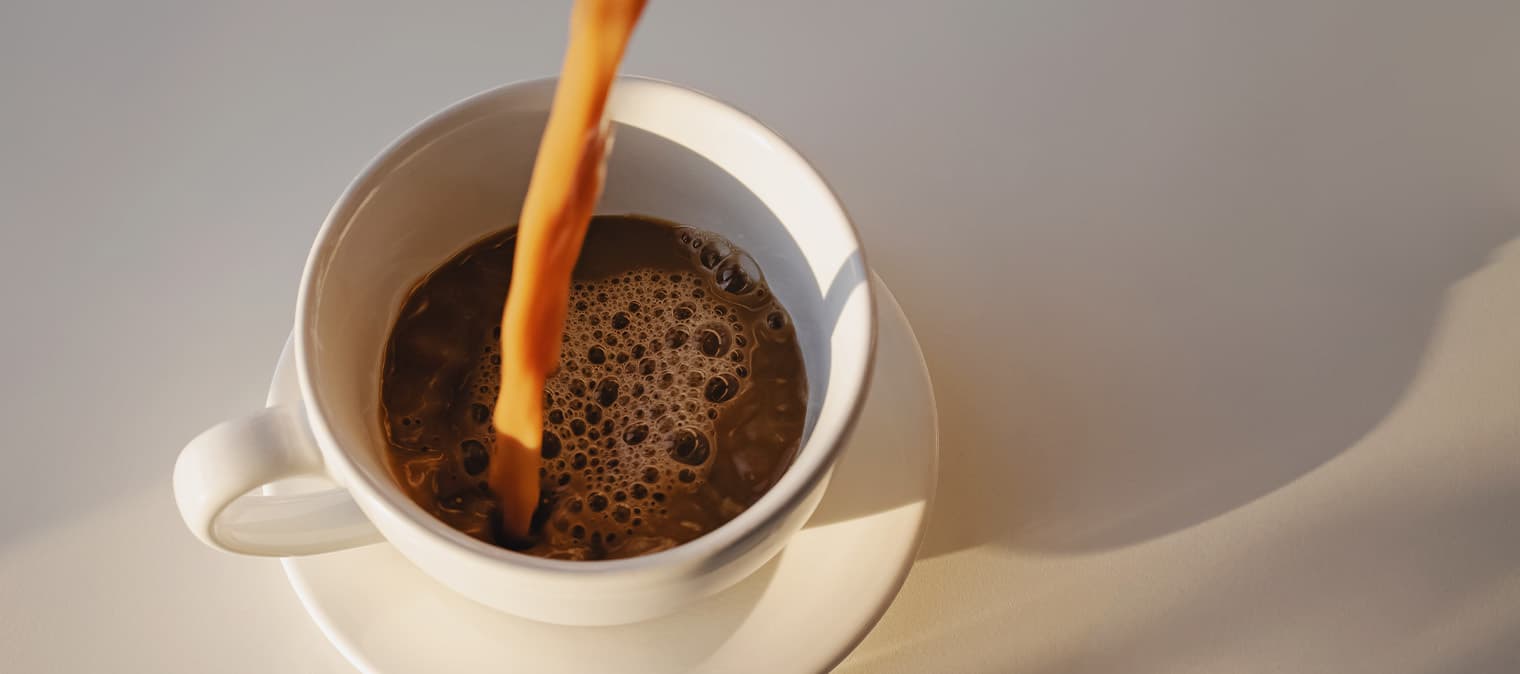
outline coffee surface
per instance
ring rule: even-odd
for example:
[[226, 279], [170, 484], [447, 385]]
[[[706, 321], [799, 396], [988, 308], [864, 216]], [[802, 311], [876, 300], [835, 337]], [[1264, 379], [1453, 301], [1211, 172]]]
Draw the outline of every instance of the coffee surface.
[[389, 341], [383, 374], [380, 419], [389, 442], [388, 463], [395, 479], [415, 502], [451, 526], [477, 538], [544, 557], [587, 560], [629, 557], [667, 549], [705, 534], [738, 515], [776, 482], [797, 450], [803, 430], [807, 390], [801, 354], [789, 316], [771, 294], [752, 258], [714, 234], [644, 218], [600, 215], [593, 219], [575, 268], [558, 368], [546, 380], [540, 501], [528, 539], [507, 537], [494, 514], [498, 504], [485, 479], [495, 447], [490, 413], [500, 384], [500, 321], [513, 263], [514, 231], [501, 232], [467, 248], [422, 281], [405, 301]]

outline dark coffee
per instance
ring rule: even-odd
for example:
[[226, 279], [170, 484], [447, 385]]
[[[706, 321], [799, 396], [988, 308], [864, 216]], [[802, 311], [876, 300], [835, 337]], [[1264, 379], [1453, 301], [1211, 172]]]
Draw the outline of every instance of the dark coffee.
[[529, 541], [508, 540], [494, 524], [496, 500], [485, 481], [495, 442], [490, 417], [498, 383], [500, 320], [513, 265], [513, 231], [498, 233], [464, 250], [420, 282], [404, 303], [389, 342], [382, 378], [381, 422], [389, 442], [388, 460], [393, 475], [413, 500], [451, 526], [477, 538], [544, 557], [588, 560], [631, 557], [667, 549], [710, 532], [754, 503], [783, 473], [800, 445], [808, 393], [801, 354], [789, 316], [771, 294], [751, 257], [716, 235], [645, 218], [600, 216], [593, 218], [576, 267], [558, 369], [546, 381], [541, 499]]

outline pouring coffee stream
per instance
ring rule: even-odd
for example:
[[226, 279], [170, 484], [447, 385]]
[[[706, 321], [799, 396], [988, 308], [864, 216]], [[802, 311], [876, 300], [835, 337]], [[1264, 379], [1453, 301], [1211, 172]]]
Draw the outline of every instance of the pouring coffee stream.
[[487, 479], [500, 504], [500, 523], [505, 533], [516, 537], [528, 536], [538, 502], [544, 415], [543, 391], [545, 382], [558, 360], [573, 270], [604, 180], [606, 153], [610, 145], [605, 113], [607, 99], [626, 46], [646, 0], [576, 0], [571, 13], [569, 40], [561, 74], [533, 170], [518, 227], [515, 260], [502, 322], [500, 387], [491, 418], [495, 429], [495, 453]]

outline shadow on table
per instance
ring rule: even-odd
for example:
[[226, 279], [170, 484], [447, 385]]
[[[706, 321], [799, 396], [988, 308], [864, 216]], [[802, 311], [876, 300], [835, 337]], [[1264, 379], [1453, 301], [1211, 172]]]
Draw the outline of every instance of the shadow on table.
[[[1450, 499], [1434, 508], [1428, 500], [1388, 492], [1372, 498], [1357, 498], [1354, 505], [1318, 521], [1298, 520], [1284, 528], [1295, 550], [1238, 559], [1202, 570], [1195, 585], [1152, 606], [1136, 607], [1128, 630], [1100, 629], [1080, 644], [1069, 638], [1016, 669], [1028, 674], [1098, 671], [1234, 671], [1254, 653], [1275, 653], [1285, 670], [1308, 671], [1311, 663], [1345, 662], [1349, 653], [1370, 672], [1513, 672], [1520, 650], [1512, 636], [1520, 627], [1520, 615], [1513, 602], [1520, 544], [1494, 504], [1498, 499], [1516, 500], [1491, 484], [1474, 486], [1481, 498]], [[979, 617], [985, 626], [1018, 621], [1017, 611]], [[1390, 521], [1399, 522], [1400, 535], [1390, 535]], [[1418, 493], [1420, 484], [1404, 483]]]
[[[960, 593], [965, 603], [937, 613], [938, 620], [895, 626], [896, 635], [856, 663], [862, 671], [931, 643], [1018, 644], [1010, 650], [982, 652], [981, 669], [1037, 673], [1096, 671], [1229, 671], [1265, 657], [1291, 671], [1352, 658], [1371, 672], [1511, 671], [1520, 654], [1512, 636], [1519, 627], [1520, 539], [1512, 534], [1519, 487], [1513, 465], [1520, 424], [1511, 410], [1520, 380], [1520, 353], [1514, 309], [1520, 294], [1520, 239], [1500, 247], [1487, 265], [1452, 285], [1430, 320], [1428, 345], [1387, 413], [1346, 444], [1347, 453], [1326, 465], [1304, 465], [1302, 478], [1277, 490], [1271, 480], [1238, 484], [1257, 489], [1234, 498], [1199, 498], [1197, 490], [1167, 504], [1172, 519], [1138, 518], [1117, 526], [1081, 529], [1089, 537], [1059, 537], [1039, 528], [990, 528], [1018, 553], [1006, 554], [1008, 573], [1025, 573], [1026, 589], [1012, 593]], [[1168, 540], [1159, 556], [1185, 568], [1157, 574], [1157, 551], [1121, 551], [1102, 569], [1073, 560], [1035, 560], [1044, 552], [1079, 557], [1085, 551], [1176, 531], [1236, 508], [1233, 528], [1192, 537], [1207, 549], [1195, 559]], [[948, 476], [941, 484], [937, 519], [970, 502]], [[1041, 611], [1055, 611], [1049, 625], [1027, 625], [1037, 636], [1007, 634], [1039, 618]], [[1112, 587], [1088, 588], [1096, 572]], [[995, 475], [978, 484], [1004, 484]], [[1302, 461], [1321, 455], [1304, 449]]]
[[[1222, 672], [1231, 658], [1250, 652], [1273, 652], [1311, 664], [1354, 653], [1367, 672], [1514, 672], [1520, 648], [1512, 637], [1520, 627], [1520, 542], [1513, 525], [1520, 489], [1514, 469], [1520, 425], [1512, 409], [1520, 382], [1520, 348], [1515, 311], [1520, 293], [1520, 241], [1504, 244], [1484, 267], [1452, 285], [1434, 322], [1429, 344], [1408, 387], [1392, 410], [1368, 432], [1341, 464], [1323, 468], [1329, 479], [1293, 485], [1293, 492], [1252, 505], [1256, 521], [1272, 522], [1270, 529], [1240, 532], [1251, 539], [1219, 550], [1221, 557], [1203, 565], [1184, 590], [1149, 605], [1132, 606], [1134, 630], [1103, 630], [1103, 637], [1057, 649], [1029, 672], [1101, 671], [1116, 668], [1163, 671], [1185, 667]], [[1145, 653], [1152, 662], [1136, 664], [1135, 653]]]
[[[1298, 255], [1263, 262], [1255, 250], [1227, 259], [1191, 257], [1197, 250], [1153, 250], [1107, 256], [1106, 280], [1134, 274], [1131, 285], [1095, 288], [1081, 277], [1068, 292], [1059, 287], [1009, 292], [1002, 310], [1016, 313], [1020, 328], [992, 340], [968, 326], [935, 326], [932, 312], [915, 316], [930, 361], [942, 418], [943, 449], [937, 498], [921, 559], [987, 544], [1057, 554], [1120, 547], [1167, 535], [1229, 512], [1310, 472], [1362, 438], [1402, 397], [1435, 325], [1446, 288], [1471, 271], [1485, 252], [1514, 230], [1512, 224], [1488, 220], [1464, 224], [1469, 234], [1454, 238], [1444, 226], [1390, 228], [1378, 249], [1404, 251], [1421, 265], [1369, 267], [1363, 243], [1349, 238], [1317, 237]], [[1520, 265], [1520, 252], [1510, 246], [1493, 264]], [[1106, 294], [1100, 302], [1084, 296], [1084, 291]]]

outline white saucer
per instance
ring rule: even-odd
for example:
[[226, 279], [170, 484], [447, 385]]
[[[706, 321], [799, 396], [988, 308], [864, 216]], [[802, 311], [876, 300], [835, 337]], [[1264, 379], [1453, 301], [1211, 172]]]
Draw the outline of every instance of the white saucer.
[[[818, 511], [775, 559], [738, 585], [679, 614], [644, 623], [613, 627], [564, 627], [525, 620], [479, 605], [432, 580], [385, 543], [315, 556], [288, 558], [281, 561], [296, 593], [324, 634], [353, 665], [365, 672], [523, 671], [528, 672], [826, 672], [845, 658], [877, 622], [903, 584], [921, 540], [936, 483], [938, 448], [937, 416], [928, 372], [911, 328], [896, 301], [878, 277], [875, 281], [880, 300], [877, 364], [866, 407]], [[294, 403], [300, 398], [288, 344], [278, 364], [268, 400], [269, 405]], [[269, 489], [285, 493], [326, 485], [281, 483]]]

